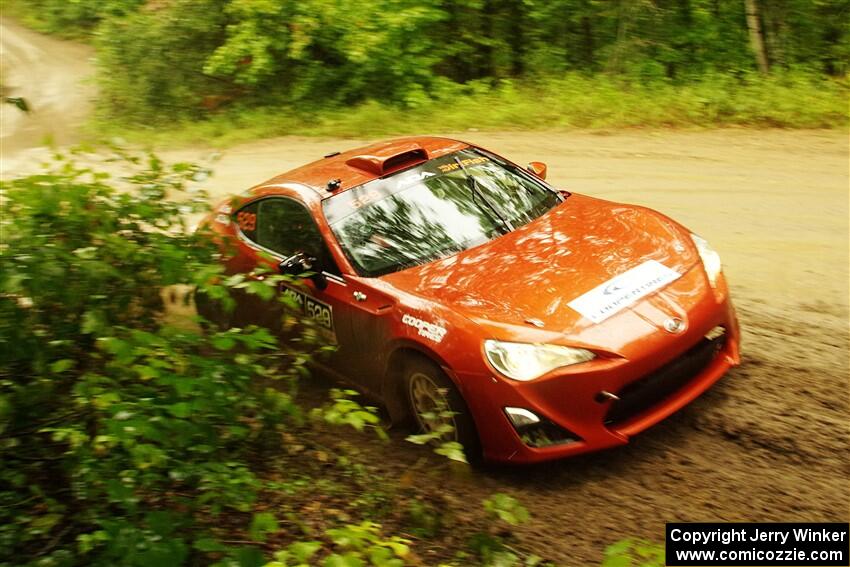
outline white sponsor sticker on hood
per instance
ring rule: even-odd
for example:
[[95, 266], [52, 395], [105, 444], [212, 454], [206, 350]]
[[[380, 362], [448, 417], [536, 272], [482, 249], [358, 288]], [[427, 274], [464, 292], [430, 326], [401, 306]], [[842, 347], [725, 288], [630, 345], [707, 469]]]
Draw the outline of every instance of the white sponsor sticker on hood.
[[649, 260], [609, 280], [571, 301], [568, 306], [595, 323], [600, 323], [623, 309], [680, 277], [679, 273], [654, 260]]

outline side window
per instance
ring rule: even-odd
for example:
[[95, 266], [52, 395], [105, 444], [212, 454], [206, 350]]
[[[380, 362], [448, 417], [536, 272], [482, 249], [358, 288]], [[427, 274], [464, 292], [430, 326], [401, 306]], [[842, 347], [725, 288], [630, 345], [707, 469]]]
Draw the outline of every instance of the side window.
[[324, 270], [339, 276], [340, 272], [328, 250], [322, 237], [309, 211], [299, 203], [289, 198], [268, 198], [253, 202], [236, 212], [236, 221], [242, 232], [249, 239], [283, 257], [288, 257], [298, 252], [304, 252], [319, 259]]

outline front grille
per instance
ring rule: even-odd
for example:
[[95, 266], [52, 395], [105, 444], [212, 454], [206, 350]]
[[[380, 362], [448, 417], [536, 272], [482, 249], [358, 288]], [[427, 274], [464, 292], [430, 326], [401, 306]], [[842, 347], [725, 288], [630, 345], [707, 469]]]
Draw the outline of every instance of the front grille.
[[712, 333], [682, 355], [654, 372], [627, 385], [615, 394], [620, 398], [612, 402], [605, 420], [605, 425], [617, 425], [645, 412], [672, 396], [709, 365], [724, 344], [726, 337], [724, 333]]

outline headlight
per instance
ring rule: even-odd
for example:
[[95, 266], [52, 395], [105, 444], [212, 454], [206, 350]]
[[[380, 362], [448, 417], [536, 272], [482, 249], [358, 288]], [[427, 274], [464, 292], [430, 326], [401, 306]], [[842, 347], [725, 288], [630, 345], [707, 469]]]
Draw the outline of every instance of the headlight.
[[489, 361], [499, 372], [512, 379], [520, 381], [530, 381], [556, 368], [584, 362], [592, 359], [596, 356], [588, 350], [557, 345], [504, 342], [495, 340], [485, 340], [484, 345], [486, 354]]
[[707, 276], [712, 287], [716, 287], [717, 280], [722, 270], [720, 255], [708, 244], [706, 240], [692, 233], [691, 237], [697, 249], [705, 270]]

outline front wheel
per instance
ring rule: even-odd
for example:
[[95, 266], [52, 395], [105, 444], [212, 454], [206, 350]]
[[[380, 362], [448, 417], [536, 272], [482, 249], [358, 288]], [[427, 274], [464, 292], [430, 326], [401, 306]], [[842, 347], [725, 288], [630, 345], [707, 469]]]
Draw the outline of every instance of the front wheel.
[[437, 442], [457, 441], [463, 446], [467, 460], [471, 463], [481, 461], [481, 446], [476, 427], [468, 408], [460, 393], [454, 384], [436, 364], [424, 358], [416, 357], [408, 360], [405, 365], [404, 382], [409, 410], [419, 431], [426, 434], [433, 434]]

